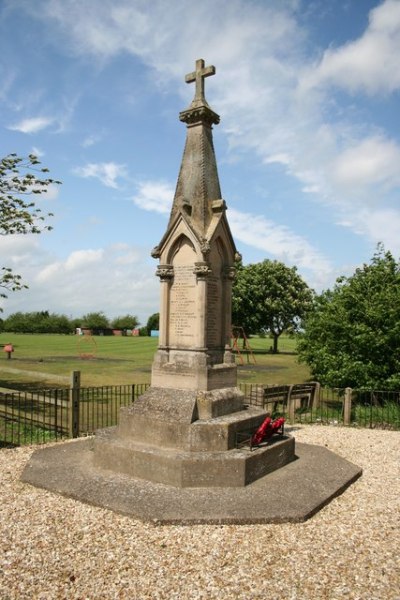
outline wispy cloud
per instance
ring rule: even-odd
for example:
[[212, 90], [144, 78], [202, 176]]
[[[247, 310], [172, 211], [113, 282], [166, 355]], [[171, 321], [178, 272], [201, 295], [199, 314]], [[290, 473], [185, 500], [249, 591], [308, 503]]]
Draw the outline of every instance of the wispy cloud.
[[[128, 0], [88, 0], [83, 3], [59, 0], [43, 1], [39, 15], [29, 0], [18, 0], [18, 7], [30, 11], [35, 18], [48, 20], [62, 38], [70, 53], [105, 61], [127, 53], [139, 58], [141, 63], [151, 71], [153, 81], [167, 91], [179, 86], [185, 99], [191, 99], [194, 90], [182, 84], [182, 74], [193, 68], [194, 60], [201, 56], [216, 64], [218, 73], [209, 89], [208, 100], [223, 117], [219, 130], [228, 142], [230, 157], [240, 156], [244, 151], [264, 172], [265, 182], [278, 163], [290, 181], [295, 182], [302, 202], [308, 206], [330, 207], [326, 218], [374, 243], [378, 239], [390, 245], [396, 237], [393, 224], [399, 223], [400, 213], [392, 200], [398, 195], [400, 147], [380, 123], [366, 122], [361, 108], [362, 100], [377, 95], [388, 97], [400, 88], [400, 71], [397, 64], [400, 48], [400, 1], [382, 0], [371, 12], [364, 32], [354, 39], [318, 54], [318, 48], [311, 54], [308, 33], [298, 18], [299, 3], [295, 0], [273, 0], [248, 4], [243, 0], [229, 0], [190, 2], [190, 10], [185, 10], [180, 2], [171, 2], [166, 9], [164, 0], [153, 0], [150, 11], [147, 4]], [[329, 261], [309, 241], [280, 224], [249, 213], [241, 214], [230, 210], [228, 214], [235, 236], [250, 246], [257, 247], [277, 258], [325, 273], [330, 269]], [[173, 199], [173, 188], [169, 184], [150, 180], [139, 182], [133, 202], [144, 210], [168, 214]], [[125, 166], [110, 162], [88, 164], [75, 170], [78, 176], [96, 178], [108, 187], [117, 188], [119, 179], [126, 176]], [[352, 104], [350, 114], [340, 108], [343, 94]], [[89, 136], [83, 142], [88, 148], [96, 139]]]
[[117, 189], [119, 188], [117, 180], [126, 177], [127, 173], [125, 165], [119, 164], [112, 162], [106, 163], [90, 163], [81, 167], [77, 167], [73, 170], [74, 174], [84, 178], [95, 178], [101, 181], [105, 186]]
[[260, 215], [245, 213], [232, 209], [227, 213], [234, 238], [256, 248], [263, 250], [271, 257], [289, 264], [313, 271], [324, 272], [331, 271], [332, 267], [329, 261], [305, 239], [295, 233], [288, 227], [277, 224]]
[[[268, 220], [263, 216], [239, 211], [231, 208], [228, 212], [228, 218], [234, 238], [252, 247], [263, 250], [271, 257], [311, 271], [330, 272], [332, 267], [328, 259], [326, 258], [304, 238], [298, 235], [287, 227]], [[133, 199], [136, 205], [143, 210], [152, 211], [168, 215], [171, 209], [174, 190], [170, 184], [163, 182], [149, 181], [140, 183], [137, 195]]]
[[103, 310], [108, 317], [129, 313], [138, 315], [144, 325], [149, 315], [159, 310], [159, 282], [155, 274], [155, 265], [146, 262], [148, 251], [128, 244], [114, 244], [103, 248], [75, 250], [62, 259], [49, 253], [41, 247], [39, 236], [9, 236], [0, 238], [0, 252], [2, 256], [2, 263], [15, 269], [29, 285], [29, 289], [13, 294], [1, 302], [6, 314], [18, 311], [47, 310], [74, 316], [81, 316], [87, 312]]
[[384, 242], [385, 246], [392, 251], [395, 255], [400, 256], [400, 239], [399, 235], [400, 225], [400, 211], [396, 209], [388, 207], [381, 207], [362, 207], [357, 210], [347, 211], [341, 225], [350, 229], [359, 235], [368, 236], [375, 246], [380, 242]]
[[90, 249], [86, 250], [78, 250], [71, 253], [68, 258], [65, 262], [65, 268], [68, 270], [74, 270], [79, 269], [88, 265], [92, 265], [102, 260], [104, 253], [103, 249], [98, 249], [96, 250]]
[[400, 71], [398, 67], [398, 58], [400, 51], [400, 2], [396, 0], [386, 0], [370, 12], [368, 28], [360, 38], [341, 47], [326, 50], [318, 66], [309, 72], [302, 84], [308, 88], [326, 85], [333, 85], [341, 87], [351, 92], [364, 91], [370, 94], [380, 94], [394, 91], [400, 87]]
[[44, 156], [45, 154], [45, 152], [37, 147], [33, 146], [32, 149], [31, 153], [35, 155], [35, 156], [39, 158]]
[[96, 144], [101, 141], [103, 135], [99, 134], [89, 134], [82, 142], [82, 147], [87, 148], [92, 146]]
[[138, 190], [135, 196], [132, 198], [134, 203], [140, 208], [148, 211], [152, 211], [164, 214], [169, 214], [171, 208], [174, 195], [174, 188], [168, 183], [157, 181], [145, 181], [138, 184]]
[[332, 174], [334, 179], [338, 184], [348, 186], [354, 186], [359, 189], [360, 186], [364, 188], [373, 184], [384, 184], [386, 188], [391, 188], [400, 184], [400, 146], [392, 140], [386, 139], [382, 136], [373, 136], [361, 140], [353, 145], [345, 149], [341, 154], [337, 156], [332, 165], [333, 169]]
[[17, 123], [8, 126], [8, 129], [21, 132], [27, 134], [31, 134], [36, 133], [50, 126], [54, 122], [54, 118], [50, 117], [34, 117], [28, 118], [22, 120]]

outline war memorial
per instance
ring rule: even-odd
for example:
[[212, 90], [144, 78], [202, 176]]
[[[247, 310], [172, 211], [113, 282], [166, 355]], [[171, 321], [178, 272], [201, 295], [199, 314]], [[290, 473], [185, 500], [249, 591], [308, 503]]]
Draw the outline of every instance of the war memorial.
[[21, 480], [57, 493], [154, 523], [248, 523], [304, 521], [342, 492], [362, 474], [359, 468], [323, 447], [296, 443], [293, 430], [289, 435], [281, 427], [278, 434], [257, 445], [238, 443], [241, 434], [256, 432], [268, 416], [265, 409], [246, 404], [244, 396], [237, 386], [237, 369], [230, 345], [231, 331], [231, 300], [237, 250], [228, 223], [226, 202], [222, 199], [211, 128], [219, 123], [221, 117], [210, 108], [205, 97], [205, 78], [215, 74], [215, 67], [207, 67], [201, 58], [196, 61], [195, 71], [186, 76], [186, 83], [195, 84], [194, 98], [189, 107], [180, 113], [179, 118], [186, 126], [186, 142], [166, 232], [151, 254], [158, 260], [157, 276], [160, 280], [160, 321], [159, 344], [153, 360], [150, 388], [130, 406], [122, 408], [118, 427], [97, 431], [93, 438], [76, 440], [36, 451], [23, 472]]

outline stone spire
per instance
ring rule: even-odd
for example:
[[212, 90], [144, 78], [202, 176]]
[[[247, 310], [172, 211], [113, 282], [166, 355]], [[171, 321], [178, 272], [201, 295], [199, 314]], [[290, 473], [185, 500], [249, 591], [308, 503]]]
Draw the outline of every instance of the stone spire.
[[201, 238], [205, 235], [213, 213], [212, 209], [213, 201], [221, 199], [221, 193], [212, 136], [212, 124], [219, 124], [220, 118], [209, 106], [204, 96], [204, 78], [215, 74], [215, 66], [205, 67], [204, 59], [198, 59], [196, 63], [196, 70], [185, 77], [187, 83], [195, 82], [195, 96], [188, 109], [180, 113], [179, 119], [187, 125], [187, 136], [179, 175], [178, 179], [168, 228], [173, 224], [178, 213], [183, 213], [193, 229]]

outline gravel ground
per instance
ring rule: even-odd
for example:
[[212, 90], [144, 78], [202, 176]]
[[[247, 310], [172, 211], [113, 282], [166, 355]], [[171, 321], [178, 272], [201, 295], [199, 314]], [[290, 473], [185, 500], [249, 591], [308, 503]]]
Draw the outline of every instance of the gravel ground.
[[105, 509], [91, 507], [21, 483], [18, 478], [34, 447], [0, 451], [0, 600], [89, 599], [244, 599], [335, 599], [400, 600], [400, 531], [399, 527], [400, 489], [400, 470], [399, 466], [400, 432], [352, 429], [337, 427], [305, 426], [296, 428], [293, 433], [298, 441], [325, 446], [362, 467], [364, 475], [344, 493], [307, 522], [300, 524], [238, 526], [166, 526], [158, 527], [115, 514]]

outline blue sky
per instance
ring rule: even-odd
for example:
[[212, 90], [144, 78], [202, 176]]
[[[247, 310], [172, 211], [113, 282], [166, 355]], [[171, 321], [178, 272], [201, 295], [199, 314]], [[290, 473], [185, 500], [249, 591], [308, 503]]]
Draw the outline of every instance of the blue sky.
[[10, 266], [24, 277], [30, 289], [10, 295], [2, 304], [5, 316], [16, 311], [48, 310], [73, 316], [100, 310], [110, 317], [130, 313], [137, 315], [142, 323], [159, 307], [159, 284], [150, 252], [165, 232], [187, 131], [177, 115], [189, 105], [195, 88], [183, 81], [199, 57], [216, 67], [216, 75], [206, 80], [206, 98], [222, 121], [213, 131], [223, 198], [227, 201], [229, 223], [245, 264], [269, 258], [295, 265], [308, 284], [318, 291], [332, 287], [337, 276], [351, 273], [364, 262], [369, 262], [379, 241], [398, 258], [400, 254], [400, 127], [399, 110], [400, 0], [150, 0], [1, 0], [0, 5], [0, 155], [37, 153], [52, 175], [64, 184], [37, 200], [42, 210], [54, 212], [53, 231], [37, 236], [8, 236], [0, 239], [1, 265]]

